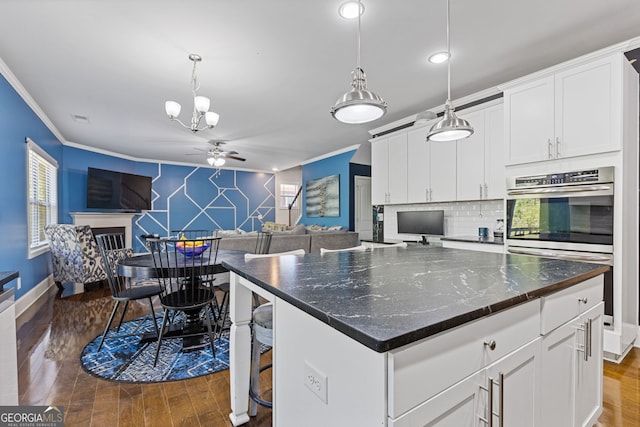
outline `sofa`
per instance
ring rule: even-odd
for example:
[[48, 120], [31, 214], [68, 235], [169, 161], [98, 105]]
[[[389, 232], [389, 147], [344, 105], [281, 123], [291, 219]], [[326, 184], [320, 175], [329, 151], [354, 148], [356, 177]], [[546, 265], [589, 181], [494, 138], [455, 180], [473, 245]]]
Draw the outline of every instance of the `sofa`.
[[[331, 249], [342, 249], [360, 245], [359, 234], [355, 232], [339, 230], [330, 230], [316, 231], [306, 230], [304, 226], [285, 231], [272, 231], [272, 238], [269, 253], [276, 253], [299, 249], [303, 249], [308, 253], [320, 253], [320, 248]], [[218, 233], [221, 238], [219, 249], [236, 250], [241, 250], [249, 252], [254, 252], [257, 239], [257, 232], [251, 232], [247, 233]]]

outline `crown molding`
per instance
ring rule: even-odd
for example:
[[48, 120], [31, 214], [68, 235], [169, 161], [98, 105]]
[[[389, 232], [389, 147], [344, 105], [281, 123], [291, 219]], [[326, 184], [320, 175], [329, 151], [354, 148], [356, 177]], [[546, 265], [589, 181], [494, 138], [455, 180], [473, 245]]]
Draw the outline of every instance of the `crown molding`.
[[356, 150], [360, 147], [361, 144], [356, 144], [351, 146], [341, 149], [316, 157], [306, 160], [300, 163], [300, 165], [304, 165], [319, 161], [328, 158], [351, 151]]

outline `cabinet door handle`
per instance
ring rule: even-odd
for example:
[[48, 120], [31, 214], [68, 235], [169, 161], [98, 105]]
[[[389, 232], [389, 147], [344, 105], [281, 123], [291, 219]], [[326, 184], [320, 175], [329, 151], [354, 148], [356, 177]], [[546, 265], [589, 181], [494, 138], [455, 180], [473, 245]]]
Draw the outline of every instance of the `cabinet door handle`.
[[556, 158], [559, 158], [560, 156], [560, 142], [559, 137], [556, 137]]
[[487, 340], [489, 341], [484, 341], [484, 346], [488, 347], [491, 351], [495, 350], [496, 346], [496, 341], [494, 340]]
[[425, 200], [428, 201], [429, 201], [429, 188], [425, 188]]
[[488, 196], [488, 187], [486, 183], [484, 185], [484, 198], [486, 199], [490, 198]]
[[577, 351], [583, 352], [583, 359], [586, 363], [588, 361], [589, 353], [589, 348], [588, 350], [589, 342], [590, 338], [589, 337], [590, 332], [589, 329], [589, 323], [585, 321], [582, 325], [578, 327], [578, 331], [579, 330], [583, 332], [583, 345], [577, 344]]
[[501, 371], [499, 374], [499, 394], [500, 392], [499, 399], [499, 427], [503, 427], [504, 425], [504, 375]]
[[552, 159], [553, 158], [552, 153], [552, 143], [550, 137], [548, 140], [548, 159]]
[[586, 297], [584, 298], [579, 298], [578, 301], [583, 303], [586, 304], [588, 303], [588, 298]]
[[588, 356], [592, 358], [592, 344], [593, 336], [592, 338], [593, 332], [593, 319], [589, 318], [587, 322], [588, 330], [589, 330], [588, 341]]
[[479, 186], [480, 190], [479, 195], [480, 200], [481, 199], [483, 198], [483, 188], [481, 183]]

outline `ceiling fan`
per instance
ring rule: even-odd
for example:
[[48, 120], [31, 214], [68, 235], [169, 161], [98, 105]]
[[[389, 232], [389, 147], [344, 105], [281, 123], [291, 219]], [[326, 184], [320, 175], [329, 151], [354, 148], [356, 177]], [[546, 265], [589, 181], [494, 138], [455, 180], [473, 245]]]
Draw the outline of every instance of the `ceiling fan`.
[[212, 140], [207, 142], [214, 146], [206, 152], [207, 157], [205, 158], [210, 165], [220, 167], [226, 163], [226, 159], [230, 159], [240, 161], [244, 161], [247, 159], [237, 156], [238, 152], [234, 151], [224, 151], [221, 146], [226, 143], [225, 141], [217, 140]]

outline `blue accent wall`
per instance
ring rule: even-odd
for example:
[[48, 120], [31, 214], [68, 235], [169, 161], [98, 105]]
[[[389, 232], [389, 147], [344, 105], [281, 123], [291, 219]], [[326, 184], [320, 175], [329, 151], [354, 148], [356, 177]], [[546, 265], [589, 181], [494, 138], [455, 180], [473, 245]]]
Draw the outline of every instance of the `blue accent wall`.
[[[29, 137], [59, 162], [58, 179], [61, 179], [62, 145], [7, 81], [0, 75], [0, 200], [2, 204], [0, 211], [0, 226], [3, 236], [0, 252], [0, 271], [19, 271], [22, 284], [21, 290], [16, 288], [17, 281], [13, 281], [8, 286], [15, 287], [15, 298], [19, 298], [52, 273], [49, 253], [28, 260], [27, 231], [27, 148], [24, 137]], [[64, 190], [59, 188], [59, 198], [63, 199], [65, 195]]]
[[[349, 218], [350, 214], [350, 160], [357, 150], [353, 150], [311, 163], [302, 166], [302, 184], [303, 188], [302, 199], [303, 207], [302, 212], [302, 216], [299, 222], [306, 225], [310, 225], [315, 224], [325, 226], [339, 225], [348, 228], [350, 224]], [[340, 175], [340, 215], [337, 217], [307, 217], [305, 208], [306, 204], [306, 185], [307, 181], [333, 175]]]
[[152, 209], [135, 216], [133, 220], [133, 248], [137, 252], [145, 251], [140, 235], [147, 234], [170, 235], [172, 231], [184, 229], [214, 230], [219, 229], [241, 229], [245, 231], [261, 230], [262, 221], [275, 221], [275, 179], [273, 174], [238, 171], [134, 161], [64, 146], [64, 185], [68, 195], [60, 222], [72, 223], [71, 212], [97, 211], [86, 207], [87, 167], [94, 167], [148, 176], [152, 177]]
[[[135, 216], [133, 222], [134, 251], [144, 251], [139, 235], [150, 233], [168, 235], [169, 231], [183, 228], [200, 229], [241, 229], [246, 231], [259, 230], [263, 221], [275, 221], [275, 178], [273, 174], [214, 169], [206, 167], [181, 166], [147, 162], [139, 162], [63, 145], [23, 100], [4, 77], [0, 76], [0, 183], [0, 202], [0, 226], [4, 232], [0, 250], [0, 271], [19, 271], [22, 284], [21, 289], [15, 289], [15, 298], [19, 299], [53, 273], [48, 252], [29, 260], [27, 245], [27, 194], [26, 185], [27, 166], [25, 137], [29, 137], [58, 162], [58, 223], [72, 223], [71, 212], [95, 211], [86, 208], [87, 167], [92, 167], [149, 176], [153, 177], [153, 210]], [[16, 285], [17, 281], [13, 281], [7, 287]]]

